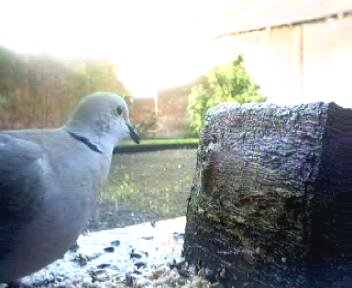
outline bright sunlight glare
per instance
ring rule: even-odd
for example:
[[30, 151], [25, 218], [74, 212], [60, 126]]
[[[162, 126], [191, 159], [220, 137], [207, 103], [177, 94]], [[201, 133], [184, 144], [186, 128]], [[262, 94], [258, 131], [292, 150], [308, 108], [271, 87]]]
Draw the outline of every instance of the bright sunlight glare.
[[0, 44], [24, 53], [43, 53], [63, 58], [82, 58], [107, 59], [117, 64], [119, 68], [119, 77], [135, 97], [153, 97], [158, 90], [187, 83], [191, 81], [216, 64], [228, 61], [231, 53], [220, 53], [213, 40], [226, 27], [226, 5], [230, 5], [230, 0], [212, 1], [191, 1], [183, 0], [175, 1], [153, 0], [97, 0], [55, 1], [37, 0], [27, 1], [14, 0], [3, 2], [0, 19]]
[[[293, 103], [319, 100], [329, 101], [333, 100], [351, 107], [351, 101], [347, 89], [351, 57], [345, 56], [349, 54], [350, 32], [349, 19], [323, 21], [314, 25], [305, 26], [302, 39], [302, 46], [297, 45], [299, 28], [289, 30], [269, 29], [260, 34], [260, 39], [253, 34], [219, 40], [214, 40], [220, 35], [235, 31], [244, 31], [257, 27], [273, 27], [279, 24], [311, 19], [350, 9], [350, 1], [260, 0], [247, 1], [219, 0], [39, 0], [10, 0], [2, 2], [0, 13], [0, 44], [21, 53], [49, 54], [62, 59], [73, 58], [107, 60], [116, 64], [118, 77], [133, 96], [138, 98], [156, 96], [157, 91], [190, 83], [213, 67], [230, 62], [239, 54], [244, 54], [247, 71], [260, 86], [263, 94], [268, 96], [270, 101], [276, 103]], [[304, 50], [304, 70], [296, 69], [300, 64], [293, 65], [292, 58], [301, 46]], [[276, 53], [276, 45], [283, 45], [280, 53]], [[335, 95], [339, 95], [339, 101], [335, 100]], [[320, 45], [325, 49], [314, 48]]]

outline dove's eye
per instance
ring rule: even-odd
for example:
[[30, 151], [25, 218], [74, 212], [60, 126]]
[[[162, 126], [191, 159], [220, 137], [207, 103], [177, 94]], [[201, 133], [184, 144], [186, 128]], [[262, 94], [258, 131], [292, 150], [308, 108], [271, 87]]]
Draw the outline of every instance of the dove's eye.
[[119, 105], [116, 109], [117, 114], [120, 115], [122, 114], [122, 109]]

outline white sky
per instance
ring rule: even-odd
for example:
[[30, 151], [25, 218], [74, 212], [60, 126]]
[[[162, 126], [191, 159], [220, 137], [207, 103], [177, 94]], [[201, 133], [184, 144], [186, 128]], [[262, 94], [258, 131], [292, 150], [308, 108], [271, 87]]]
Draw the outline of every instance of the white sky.
[[[227, 45], [213, 39], [217, 36], [230, 31], [243, 30], [270, 23], [284, 23], [305, 18], [308, 19], [335, 12], [347, 10], [351, 7], [351, 0], [179, 0], [0, 0], [0, 44], [20, 52], [45, 53], [64, 58], [89, 58], [108, 59], [117, 64], [119, 77], [131, 93], [136, 97], [153, 97], [158, 90], [181, 85], [193, 80], [216, 65], [228, 62], [235, 57], [234, 45]], [[314, 72], [312, 77], [305, 69], [305, 74], [309, 77], [306, 101], [326, 100], [323, 95], [329, 95], [337, 101], [336, 86], [346, 93], [338, 93], [338, 97], [346, 101], [344, 96], [348, 91], [348, 81], [344, 81], [342, 76], [349, 77], [348, 69], [352, 58], [344, 56], [341, 61], [334, 61], [335, 72], [331, 71], [332, 60], [330, 56], [325, 59], [327, 69], [324, 75]], [[294, 92], [291, 100], [288, 96], [282, 97], [284, 89], [278, 90], [280, 86], [274, 80], [274, 67], [260, 66], [258, 61], [265, 62], [265, 55], [257, 61], [255, 55], [249, 56], [245, 55], [246, 67], [253, 77], [262, 87], [271, 102], [282, 99], [288, 103], [292, 100], [302, 101], [298, 92]], [[342, 29], [340, 38], [333, 36], [338, 32], [332, 32], [322, 40], [325, 46], [332, 39], [339, 42], [340, 47], [350, 47], [348, 43], [350, 30]], [[284, 58], [278, 66], [282, 68], [288, 60]], [[327, 88], [333, 74], [336, 80]], [[261, 77], [255, 77], [257, 72], [264, 69]], [[347, 43], [342, 43], [340, 39], [346, 39]], [[278, 77], [286, 75], [279, 72]], [[286, 86], [287, 82], [282, 82], [282, 86]], [[328, 81], [321, 81], [324, 76]], [[254, 50], [255, 46], [246, 51]], [[325, 30], [324, 35], [329, 31]]]
[[176, 1], [162, 0], [80, 0], [71, 1], [61, 0], [30, 0], [1, 1], [0, 20], [0, 44], [20, 52], [45, 53], [60, 57], [89, 58], [102, 58], [111, 60], [120, 66], [119, 76], [130, 91], [137, 97], [150, 97], [160, 89], [179, 85], [192, 80], [217, 63], [229, 60], [227, 55], [218, 52], [212, 39], [223, 31], [226, 24], [226, 7], [231, 4], [231, 0], [208, 1], [204, 0], [180, 0]]

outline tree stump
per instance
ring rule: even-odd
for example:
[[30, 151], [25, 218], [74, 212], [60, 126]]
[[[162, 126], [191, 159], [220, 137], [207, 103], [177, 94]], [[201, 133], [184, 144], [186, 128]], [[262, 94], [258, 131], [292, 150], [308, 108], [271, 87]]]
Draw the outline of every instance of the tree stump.
[[313, 103], [287, 107], [261, 104], [239, 106], [231, 104], [217, 106], [209, 112], [199, 145], [196, 172], [188, 205], [186, 231], [184, 249], [186, 260], [213, 275], [214, 280], [222, 282], [225, 287], [245, 287], [250, 288], [273, 287], [278, 288], [317, 287], [352, 287], [352, 110], [342, 108], [333, 103]]

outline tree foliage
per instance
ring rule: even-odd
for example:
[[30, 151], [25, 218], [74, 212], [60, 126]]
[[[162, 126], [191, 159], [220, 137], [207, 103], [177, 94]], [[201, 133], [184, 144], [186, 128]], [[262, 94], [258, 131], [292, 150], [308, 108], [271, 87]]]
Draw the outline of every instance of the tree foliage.
[[240, 55], [235, 61], [228, 65], [217, 67], [201, 78], [198, 82], [192, 89], [189, 98], [188, 112], [190, 117], [190, 123], [196, 134], [198, 135], [203, 125], [205, 114], [209, 108], [223, 102], [233, 102], [241, 104], [252, 102], [264, 102], [267, 98], [259, 94], [259, 86], [255, 84], [244, 68], [243, 63], [243, 58]]
[[61, 61], [52, 57], [43, 55], [19, 55], [6, 48], [0, 46], [0, 129], [7, 129], [37, 127], [52, 127], [64, 124], [72, 110], [79, 100], [86, 95], [98, 91], [111, 91], [119, 94], [129, 100], [129, 93], [117, 78], [115, 71], [116, 67], [112, 64], [106, 61], [88, 60], [66, 61]]

